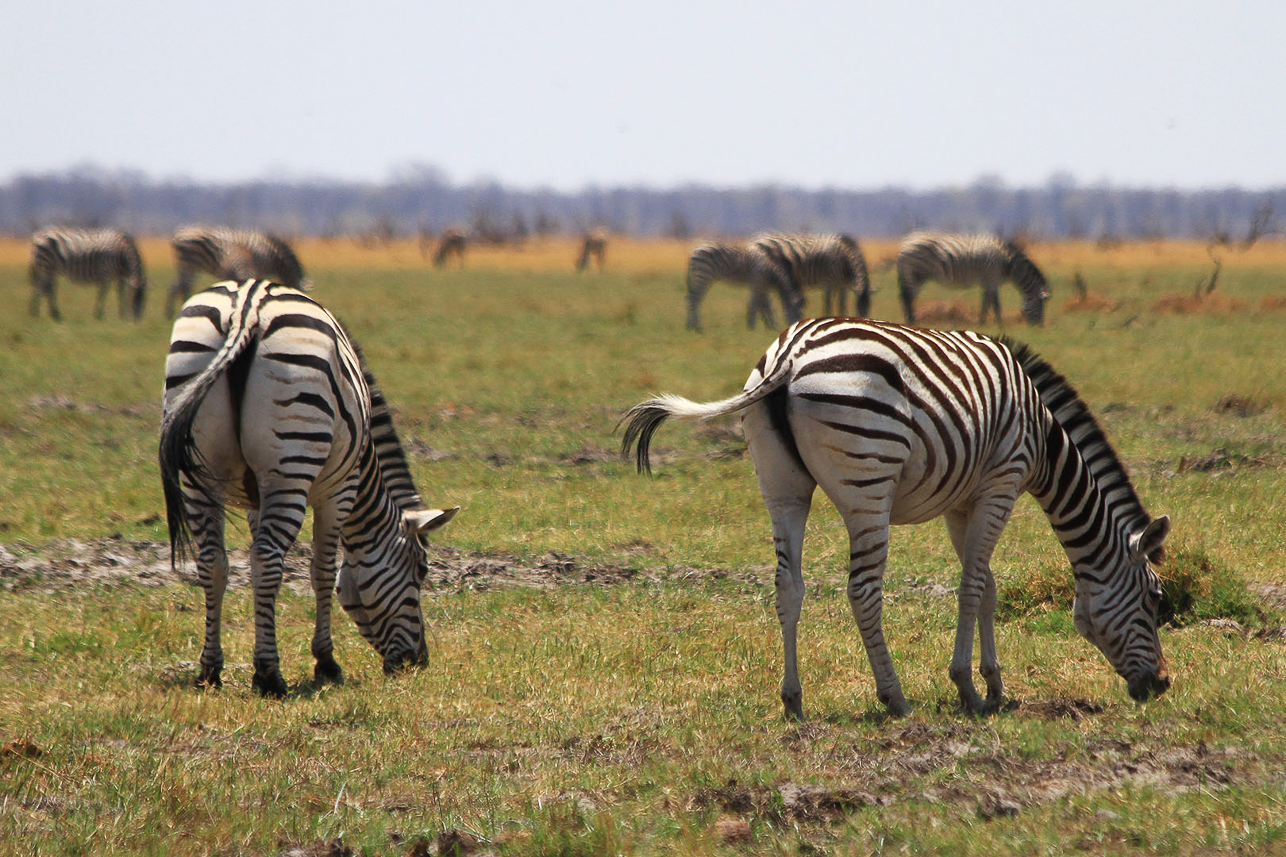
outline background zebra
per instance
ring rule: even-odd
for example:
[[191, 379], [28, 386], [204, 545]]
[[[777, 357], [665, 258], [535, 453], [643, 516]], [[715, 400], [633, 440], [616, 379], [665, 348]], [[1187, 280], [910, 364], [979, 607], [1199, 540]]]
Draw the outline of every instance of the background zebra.
[[[801, 561], [805, 523], [817, 484], [843, 514], [851, 542], [847, 594], [873, 670], [879, 699], [896, 715], [910, 713], [883, 637], [881, 610], [889, 524], [919, 523], [942, 515], [962, 566], [958, 623], [950, 672], [966, 712], [995, 711], [1003, 693], [993, 625], [996, 590], [989, 559], [1018, 496], [1028, 491], [1040, 502], [1072, 563], [1076, 592], [1074, 619], [1078, 631], [1101, 650], [1139, 701], [1170, 686], [1157, 632], [1160, 583], [1149, 562], [1159, 559], [1170, 519], [1148, 517], [1126, 473], [1088, 409], [1065, 380], [1029, 350], [969, 332], [946, 332], [840, 319], [814, 319], [791, 326], [768, 348], [738, 396], [703, 404], [668, 395], [643, 402], [627, 413], [623, 454], [635, 443], [639, 470], [648, 469], [650, 437], [669, 415], [704, 418], [739, 412], [773, 528], [777, 557], [777, 609], [782, 628], [785, 667], [781, 694], [787, 717], [802, 718], [802, 694], [796, 666], [796, 631], [804, 590]], [[979, 697], [970, 675], [976, 621], [981, 641], [980, 671], [987, 685], [986, 701]]]
[[576, 262], [576, 270], [581, 273], [588, 267], [592, 258], [595, 262], [598, 270], [602, 271], [604, 265], [606, 248], [609, 236], [605, 229], [597, 228], [585, 234], [583, 238], [581, 251]]
[[788, 323], [795, 321], [802, 316], [803, 296], [794, 286], [784, 271], [758, 250], [746, 245], [711, 242], [697, 246], [690, 255], [687, 277], [687, 328], [701, 331], [699, 307], [712, 282], [720, 280], [748, 284], [750, 291], [747, 313], [747, 327], [753, 329], [757, 317], [761, 317], [768, 328], [775, 328], [776, 324], [769, 295], [770, 288], [779, 294]]
[[866, 261], [855, 239], [845, 235], [799, 235], [765, 234], [753, 239], [751, 246], [763, 253], [785, 272], [801, 295], [808, 286], [822, 286], [824, 290], [824, 315], [847, 315], [847, 292], [854, 292], [856, 315], [869, 316], [870, 300], [870, 280]]
[[267, 281], [218, 284], [187, 301], [174, 325], [168, 357], [159, 455], [173, 559], [176, 564], [195, 543], [198, 574], [206, 594], [206, 632], [198, 681], [218, 686], [223, 660], [219, 621], [228, 568], [224, 539], [224, 506], [247, 508], [252, 536], [251, 577], [255, 601], [254, 689], [278, 697], [288, 689], [279, 668], [273, 608], [286, 554], [298, 535], [308, 504], [313, 507], [313, 555], [310, 571], [317, 607], [312, 649], [316, 680], [340, 680], [343, 674], [334, 659], [330, 628], [331, 597], [341, 543], [345, 554], [337, 588], [339, 601], [391, 671], [407, 661], [423, 662], [427, 652], [419, 593], [428, 565], [421, 535], [446, 524], [458, 509], [427, 509], [415, 489], [385, 402], [359, 352], [338, 322], [323, 308], [301, 292]]
[[176, 231], [172, 242], [175, 254], [176, 280], [171, 286], [167, 297], [166, 314], [172, 316], [175, 305], [187, 299], [191, 292], [192, 283], [198, 272], [206, 272], [218, 278], [239, 281], [256, 278], [270, 278], [290, 288], [307, 290], [310, 286], [304, 279], [304, 271], [296, 255], [287, 243], [278, 237], [261, 232], [220, 227], [190, 226]]
[[122, 318], [126, 317], [126, 289], [130, 290], [131, 296], [129, 305], [134, 319], [141, 318], [145, 299], [146, 279], [140, 254], [133, 238], [123, 232], [111, 229], [85, 230], [52, 228], [39, 231], [33, 235], [30, 268], [29, 272], [33, 293], [29, 308], [31, 315], [38, 316], [41, 299], [46, 300], [51, 318], [59, 322], [62, 316], [56, 304], [55, 281], [58, 274], [64, 274], [72, 282], [97, 283], [99, 288], [94, 313], [96, 318], [103, 319], [107, 293], [113, 280], [118, 284], [119, 311]]
[[896, 263], [899, 291], [907, 324], [915, 324], [913, 301], [926, 280], [935, 280], [947, 286], [964, 287], [976, 282], [982, 285], [981, 323], [985, 323], [989, 306], [993, 310], [997, 323], [1002, 323], [998, 294], [1000, 282], [1010, 280], [1023, 295], [1023, 315], [1028, 324], [1043, 324], [1044, 305], [1050, 294], [1046, 279], [1037, 267], [1014, 242], [987, 235], [957, 235], [926, 233], [913, 233], [905, 238], [900, 246]]
[[443, 231], [439, 239], [438, 245], [432, 259], [432, 264], [436, 267], [444, 267], [450, 259], [454, 258], [463, 266], [467, 240], [465, 233], [460, 228], [452, 227]]

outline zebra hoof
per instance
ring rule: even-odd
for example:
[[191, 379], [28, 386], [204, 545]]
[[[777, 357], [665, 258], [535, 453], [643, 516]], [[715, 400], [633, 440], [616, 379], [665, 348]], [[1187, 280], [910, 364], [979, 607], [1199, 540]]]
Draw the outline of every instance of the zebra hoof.
[[199, 689], [204, 688], [222, 688], [222, 683], [220, 670], [216, 669], [208, 670], [203, 669], [194, 682], [194, 687]]
[[271, 698], [280, 699], [286, 696], [288, 688], [278, 669], [274, 669], [265, 675], [256, 671], [252, 680], [252, 689], [265, 698]]
[[787, 721], [796, 722], [802, 722], [804, 719], [802, 708], [802, 694], [798, 694], [788, 699], [784, 694], [782, 698], [784, 709], [784, 717]]
[[332, 658], [328, 658], [324, 660], [319, 660], [316, 664], [314, 672], [314, 681], [320, 683], [324, 682], [328, 683], [343, 684], [343, 673], [341, 668], [337, 662]]

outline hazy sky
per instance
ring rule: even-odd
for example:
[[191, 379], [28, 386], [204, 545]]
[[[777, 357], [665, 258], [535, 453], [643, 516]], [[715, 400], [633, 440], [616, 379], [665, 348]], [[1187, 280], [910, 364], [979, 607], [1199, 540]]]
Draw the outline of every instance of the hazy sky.
[[150, 177], [219, 180], [326, 177], [383, 181], [416, 165], [434, 165], [457, 183], [487, 177], [524, 187], [709, 184], [732, 187], [771, 182], [810, 187], [960, 186], [988, 174], [1016, 186], [1044, 184], [1057, 171], [1083, 182], [1192, 188], [1232, 185], [1254, 188], [1286, 185], [1286, 3], [1098, 0], [985, 3], [952, 0], [775, 4], [760, 2], [530, 2], [242, 2], [0, 0], [7, 36], [0, 58], [4, 110], [0, 113], [0, 180], [87, 164], [140, 170]]

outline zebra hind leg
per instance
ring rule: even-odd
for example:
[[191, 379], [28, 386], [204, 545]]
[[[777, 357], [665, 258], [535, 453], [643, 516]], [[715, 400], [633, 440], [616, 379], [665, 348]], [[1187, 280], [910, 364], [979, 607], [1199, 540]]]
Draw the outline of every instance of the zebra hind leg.
[[288, 687], [281, 673], [275, 626], [275, 602], [283, 576], [285, 553], [295, 541], [303, 521], [305, 510], [303, 501], [293, 502], [279, 494], [275, 496], [264, 491], [262, 503], [252, 527], [254, 535], [251, 551], [251, 579], [255, 605], [255, 643], [253, 689], [265, 697], [282, 698], [287, 694]]
[[912, 708], [905, 698], [883, 635], [882, 622], [882, 587], [888, 552], [888, 514], [880, 516], [850, 514], [844, 517], [850, 537], [850, 556], [847, 592], [851, 610], [860, 632], [876, 684], [877, 696], [892, 717], [902, 717], [911, 714]]
[[198, 579], [205, 592], [205, 639], [199, 663], [199, 672], [195, 684], [199, 687], [222, 687], [221, 673], [224, 665], [224, 656], [221, 644], [221, 612], [229, 571], [224, 538], [224, 510], [221, 501], [209, 502], [193, 492], [185, 498], [185, 512], [191, 525], [194, 545], [197, 551], [196, 563]]
[[314, 682], [322, 682], [343, 683], [343, 671], [334, 658], [331, 625], [332, 606], [337, 568], [340, 528], [333, 516], [314, 507], [313, 557], [310, 568], [310, 576], [316, 602], [315, 628], [311, 648], [315, 661]]

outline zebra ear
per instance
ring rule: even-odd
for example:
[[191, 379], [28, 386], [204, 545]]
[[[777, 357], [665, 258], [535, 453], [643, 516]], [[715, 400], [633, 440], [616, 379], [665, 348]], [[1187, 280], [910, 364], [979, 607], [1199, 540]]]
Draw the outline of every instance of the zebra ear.
[[1152, 521], [1140, 534], [1132, 538], [1131, 551], [1131, 559], [1137, 561], [1145, 557], [1153, 562], [1160, 562], [1164, 552], [1164, 541], [1169, 534], [1171, 523], [1168, 516], [1164, 515]]
[[459, 510], [460, 506], [456, 506], [446, 510], [434, 509], [405, 511], [403, 517], [409, 531], [423, 534], [439, 528], [451, 520]]

